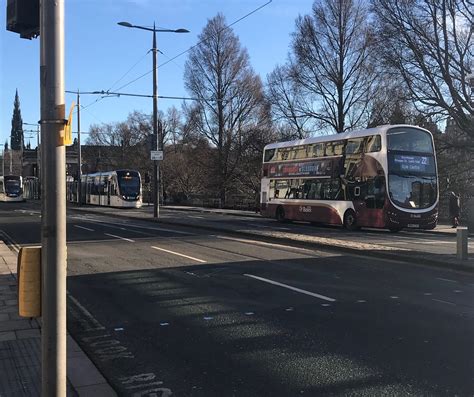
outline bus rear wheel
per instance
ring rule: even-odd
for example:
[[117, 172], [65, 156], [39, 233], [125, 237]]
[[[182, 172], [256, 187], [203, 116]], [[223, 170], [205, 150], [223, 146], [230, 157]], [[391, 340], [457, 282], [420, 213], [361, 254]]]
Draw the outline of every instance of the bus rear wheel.
[[280, 222], [284, 222], [285, 220], [285, 212], [283, 207], [279, 206], [276, 211], [276, 220]]
[[344, 216], [344, 226], [347, 230], [351, 231], [356, 230], [360, 227], [357, 226], [357, 220], [355, 212], [352, 210], [347, 210]]

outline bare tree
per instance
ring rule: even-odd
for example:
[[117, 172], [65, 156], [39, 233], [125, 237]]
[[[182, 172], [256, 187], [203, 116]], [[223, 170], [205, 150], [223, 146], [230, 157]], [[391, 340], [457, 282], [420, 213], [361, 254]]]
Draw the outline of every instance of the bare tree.
[[449, 117], [454, 119], [459, 128], [474, 138], [474, 110], [466, 77], [472, 71], [474, 58], [473, 36], [474, 32], [474, 4], [468, 0], [373, 0], [373, 8], [378, 26], [379, 48], [386, 65], [402, 76], [411, 100], [420, 112], [429, 117], [436, 116]]
[[302, 97], [301, 91], [292, 79], [290, 67], [288, 65], [278, 66], [267, 76], [267, 87], [266, 92], [267, 98], [272, 106], [272, 112], [274, 123], [281, 124], [287, 126], [292, 132], [290, 135], [296, 139], [302, 139], [310, 135], [312, 124], [311, 122], [312, 118], [308, 113], [304, 111], [304, 100]]
[[139, 170], [143, 172], [147, 171], [150, 167], [148, 143], [148, 138], [151, 132], [151, 118], [149, 115], [135, 111], [129, 114], [126, 121], [113, 123], [106, 123], [99, 125], [91, 125], [88, 137], [86, 144], [92, 146], [83, 152], [86, 158], [88, 149], [92, 158], [87, 160], [91, 163], [89, 169], [109, 170], [116, 168], [130, 168]]
[[223, 14], [220, 14], [209, 20], [199, 37], [200, 44], [192, 49], [186, 62], [184, 79], [186, 87], [193, 96], [200, 100], [188, 113], [192, 116], [194, 132], [206, 137], [212, 145], [216, 148], [215, 153], [214, 169], [216, 173], [220, 199], [224, 204], [226, 197], [226, 191], [239, 162], [243, 138], [248, 131], [257, 127], [261, 121], [259, 109], [264, 103], [263, 90], [261, 81], [251, 68], [247, 51], [241, 46], [238, 38], [226, 24]]
[[294, 54], [291, 58], [293, 79], [305, 97], [305, 114], [313, 117], [334, 131], [339, 133], [366, 124], [367, 111], [373, 97], [377, 71], [372, 58], [371, 45], [373, 37], [368, 24], [368, 11], [363, 0], [316, 0], [313, 5], [312, 16], [308, 15], [298, 18], [296, 22], [296, 31], [293, 35], [292, 49]]

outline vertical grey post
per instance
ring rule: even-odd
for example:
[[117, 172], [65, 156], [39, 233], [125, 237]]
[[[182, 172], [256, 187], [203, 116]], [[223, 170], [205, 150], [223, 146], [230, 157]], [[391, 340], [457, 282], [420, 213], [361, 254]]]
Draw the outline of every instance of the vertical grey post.
[[65, 148], [58, 139], [65, 126], [64, 79], [64, 0], [42, 0], [40, 4], [40, 55], [41, 109], [42, 178], [43, 182], [42, 197], [42, 221], [41, 230], [42, 254], [42, 396], [55, 397], [66, 397], [66, 245]]
[[37, 124], [37, 175], [39, 183], [41, 183], [40, 174], [40, 134], [40, 124]]
[[[153, 132], [154, 138], [153, 142], [155, 143], [153, 150], [159, 150], [158, 122], [157, 97], [157, 57], [156, 34], [155, 25], [154, 23], [153, 32], [153, 49], [152, 47], [153, 55]], [[159, 163], [156, 159], [153, 162], [153, 201], [154, 205], [153, 210], [153, 214], [154, 218], [159, 217]]]
[[80, 94], [78, 89], [77, 94], [77, 142], [78, 170], [78, 174], [77, 179], [78, 177], [77, 196], [78, 200], [77, 201], [80, 206], [81, 204], [81, 178], [82, 174], [81, 165], [82, 160], [81, 157], [81, 139], [80, 134], [81, 136], [80, 121]]
[[2, 145], [2, 176], [4, 176], [4, 157], [5, 153], [4, 144], [0, 144], [1, 147]]
[[462, 260], [467, 260], [468, 258], [468, 228], [466, 227], [458, 227], [457, 230], [457, 259]]

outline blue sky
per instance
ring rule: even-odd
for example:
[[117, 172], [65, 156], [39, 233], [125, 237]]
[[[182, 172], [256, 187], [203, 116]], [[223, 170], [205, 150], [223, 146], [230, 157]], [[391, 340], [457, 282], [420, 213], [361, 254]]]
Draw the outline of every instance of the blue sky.
[[[66, 90], [91, 91], [117, 89], [139, 76], [152, 70], [151, 54], [146, 55], [152, 44], [152, 33], [118, 26], [116, 22], [127, 21], [136, 25], [151, 26], [155, 21], [158, 28], [187, 28], [192, 33], [184, 34], [162, 33], [157, 34], [158, 47], [163, 53], [158, 56], [158, 66], [197, 43], [198, 37], [208, 20], [220, 12], [224, 14], [228, 24], [232, 23], [267, 2], [267, 0], [66, 0]], [[5, 1], [0, 8], [0, 20], [2, 24], [0, 35], [0, 143], [4, 143], [10, 134], [15, 89], [19, 91], [23, 121], [34, 124], [39, 118], [39, 39], [29, 40], [20, 39], [18, 35], [5, 30]], [[264, 80], [277, 64], [285, 63], [296, 16], [310, 13], [313, 0], [273, 0], [270, 4], [233, 26], [234, 32], [239, 36], [242, 46], [247, 48], [253, 68]], [[88, 107], [81, 113], [81, 130], [87, 132], [91, 124], [111, 122], [124, 120], [130, 111], [137, 110], [152, 113], [152, 100], [144, 98], [108, 98], [97, 101], [97, 96], [82, 95], [81, 104]], [[186, 54], [158, 69], [158, 95], [171, 96], [187, 96], [183, 81], [184, 65], [187, 58]], [[120, 91], [129, 93], [151, 94], [152, 84], [151, 73]], [[174, 105], [180, 109], [181, 101], [162, 99], [158, 104], [160, 111]], [[67, 110], [75, 96], [69, 94], [65, 97]], [[36, 137], [31, 137], [31, 144], [35, 147]], [[118, 81], [133, 66], [132, 70]], [[27, 143], [29, 134], [25, 133]]]

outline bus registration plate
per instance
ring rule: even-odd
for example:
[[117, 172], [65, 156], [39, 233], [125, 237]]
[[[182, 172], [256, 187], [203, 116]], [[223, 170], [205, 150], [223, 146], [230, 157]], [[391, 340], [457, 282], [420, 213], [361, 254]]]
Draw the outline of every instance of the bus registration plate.
[[408, 224], [407, 227], [410, 228], [419, 228], [419, 224]]

